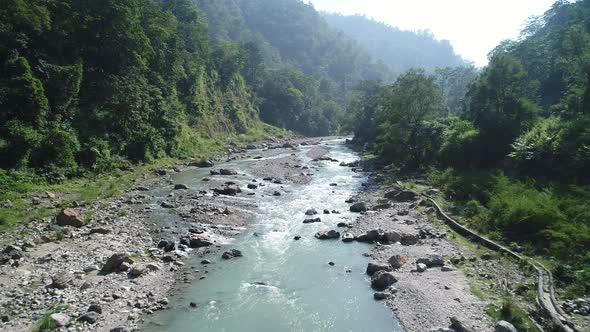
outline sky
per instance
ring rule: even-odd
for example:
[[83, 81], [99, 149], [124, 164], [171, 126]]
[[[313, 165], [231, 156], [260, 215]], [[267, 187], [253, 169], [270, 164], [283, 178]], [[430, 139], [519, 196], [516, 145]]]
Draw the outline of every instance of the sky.
[[503, 40], [517, 38], [521, 29], [529, 17], [536, 15], [542, 15], [557, 0], [309, 0], [317, 10], [340, 13], [349, 15], [356, 14], [362, 14], [374, 19], [405, 30], [431, 30], [438, 39], [446, 39], [450, 41], [456, 52], [479, 67], [487, 65], [487, 54]]

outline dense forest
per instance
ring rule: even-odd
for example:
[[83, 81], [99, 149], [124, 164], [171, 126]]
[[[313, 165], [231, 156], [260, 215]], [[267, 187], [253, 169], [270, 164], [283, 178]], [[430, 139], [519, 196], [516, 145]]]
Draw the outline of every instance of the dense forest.
[[[502, 240], [527, 253], [557, 258], [561, 263], [553, 268], [558, 280], [564, 284], [569, 297], [590, 292], [590, 191], [589, 187], [590, 153], [590, 1], [558, 1], [543, 16], [531, 21], [517, 41], [505, 41], [489, 54], [489, 65], [475, 76], [468, 70], [445, 69], [430, 73], [420, 70], [411, 70], [403, 74], [392, 84], [365, 83], [358, 87], [348, 107], [356, 141], [381, 157], [391, 170], [401, 174], [424, 174], [431, 183], [441, 188], [453, 205], [454, 213], [463, 217], [470, 226], [496, 239]], [[450, 77], [454, 84], [448, 89], [444, 88]], [[457, 99], [462, 90], [465, 96]]]
[[449, 41], [445, 40], [437, 40], [430, 31], [405, 31], [360, 15], [346, 16], [338, 14], [322, 13], [323, 16], [331, 26], [343, 32], [354, 39], [376, 59], [380, 60], [389, 66], [394, 73], [400, 74], [413, 68], [422, 68], [429, 72], [433, 72], [436, 68], [468, 66], [467, 62], [455, 53]]

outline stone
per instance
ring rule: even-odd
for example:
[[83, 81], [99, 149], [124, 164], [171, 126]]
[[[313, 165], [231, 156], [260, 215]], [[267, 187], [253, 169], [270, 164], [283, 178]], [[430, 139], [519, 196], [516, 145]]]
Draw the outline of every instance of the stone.
[[145, 265], [141, 264], [135, 264], [134, 266], [133, 264], [129, 270], [129, 275], [133, 276], [134, 277], [138, 277], [146, 273], [147, 271], [147, 269]]
[[360, 242], [365, 242], [370, 243], [381, 240], [383, 233], [381, 230], [372, 230], [368, 231], [364, 234], [362, 234], [356, 237], [356, 240]]
[[50, 321], [56, 326], [59, 327], [64, 327], [68, 325], [70, 320], [70, 318], [67, 314], [63, 313], [54, 313], [49, 316]]
[[374, 299], [378, 301], [385, 300], [389, 298], [389, 294], [385, 292], [375, 292], [374, 295]]
[[297, 241], [301, 239], [301, 236], [297, 235], [295, 237], [294, 235], [294, 240]]
[[418, 198], [418, 194], [412, 191], [403, 190], [390, 199], [392, 199], [399, 202], [407, 202], [416, 200]]
[[102, 307], [100, 305], [96, 304], [91, 304], [88, 309], [87, 312], [95, 312], [99, 314], [102, 314]]
[[194, 161], [188, 164], [191, 166], [203, 168], [209, 168], [214, 166], [214, 162], [210, 160], [197, 160], [199, 161]]
[[258, 188], [258, 186], [254, 184], [251, 183], [247, 185], [248, 190], [249, 189], [252, 189], [253, 190]]
[[424, 272], [428, 269], [427, 268], [426, 264], [421, 263], [417, 263], [419, 264], [416, 264], [417, 268], [417, 271], [420, 272]]
[[160, 205], [161, 207], [171, 209], [169, 208], [173, 208], [176, 207], [172, 203], [167, 201], [163, 201]]
[[127, 254], [123, 253], [117, 253], [115, 254], [114, 254], [110, 257], [102, 268], [101, 273], [107, 274], [115, 271], [120, 268], [123, 263], [133, 264], [133, 261]]
[[518, 332], [516, 328], [510, 323], [502, 320], [497, 322], [494, 332]]
[[157, 247], [164, 250], [165, 252], [169, 252], [174, 250], [175, 248], [175, 242], [171, 240], [163, 239], [158, 242]]
[[366, 212], [368, 209], [367, 204], [363, 202], [359, 202], [354, 204], [350, 207], [350, 211], [355, 213]]
[[383, 264], [371, 262], [367, 264], [366, 274], [370, 276], [371, 276], [377, 272], [380, 271], [392, 271], [391, 266], [390, 266], [386, 264]]
[[211, 264], [211, 261], [207, 259], [205, 259], [201, 261], [201, 264], [206, 265]]
[[315, 236], [316, 238], [321, 240], [330, 239], [336, 239], [340, 238], [340, 234], [338, 231], [334, 230], [328, 230], [330, 231], [319, 232], [315, 234]]
[[392, 204], [390, 203], [381, 203], [383, 204], [378, 204], [372, 207], [372, 210], [376, 211], [380, 210], [384, 210], [392, 208]]
[[226, 186], [219, 188], [215, 188], [213, 189], [214, 193], [221, 195], [230, 196], [236, 196], [237, 194], [242, 192], [239, 186], [235, 185], [226, 185]]
[[192, 234], [189, 240], [189, 244], [191, 248], [196, 248], [207, 247], [213, 245], [213, 241], [207, 236], [202, 234]]
[[10, 317], [7, 315], [3, 315], [0, 317], [0, 321], [4, 323], [6, 323], [10, 321]]
[[317, 217], [319, 218], [312, 218], [306, 219], [302, 222], [305, 224], [313, 223], [317, 223], [321, 222], [321, 218]]
[[89, 233], [92, 234], [99, 234], [104, 235], [112, 233], [112, 229], [108, 227], [95, 227], [91, 229]]
[[189, 306], [193, 308], [196, 308], [197, 306], [198, 305], [194, 302], [190, 302]]
[[139, 186], [134, 189], [137, 191], [149, 191], [149, 188], [144, 186]]
[[316, 209], [312, 208], [310, 209], [308, 209], [305, 213], [305, 215], [311, 216], [313, 215], [317, 215], [318, 213]]
[[52, 277], [52, 282], [50, 286], [51, 287], [58, 289], [64, 289], [68, 287], [72, 281], [73, 279], [73, 275], [67, 272], [61, 272], [59, 273], [58, 273]]
[[420, 238], [416, 235], [412, 234], [402, 234], [401, 237], [401, 244], [405, 246], [414, 245], [418, 243], [419, 239]]
[[392, 268], [397, 269], [401, 268], [407, 261], [407, 258], [399, 255], [394, 255], [390, 257], [388, 261]]
[[56, 217], [56, 221], [57, 225], [62, 226], [70, 226], [78, 228], [83, 227], [86, 223], [80, 211], [76, 209], [70, 208], [64, 208]]
[[384, 271], [379, 271], [372, 275], [371, 280], [371, 287], [374, 289], [379, 290], [383, 290], [387, 288], [397, 282], [397, 279], [390, 272]]
[[9, 208], [13, 206], [13, 205], [12, 201], [8, 200], [4, 200], [0, 202], [0, 207], [5, 208]]
[[97, 321], [99, 317], [99, 313], [90, 311], [92, 312], [88, 312], [80, 316], [77, 320], [83, 322], [90, 324], [95, 324]]
[[225, 259], [230, 259], [240, 257], [244, 256], [243, 255], [241, 251], [236, 249], [232, 249], [229, 251], [227, 251], [222, 254], [222, 258]]
[[281, 196], [281, 193], [277, 191], [274, 191], [273, 194], [273, 196]]
[[330, 214], [330, 211], [328, 209], [324, 209], [323, 212], [325, 214]]
[[335, 264], [335, 263], [331, 261], [327, 263], [329, 264], [327, 265], [334, 266]]
[[175, 190], [186, 190], [190, 188], [187, 185], [183, 184], [175, 184], [174, 189]]
[[389, 232], [385, 232], [383, 235], [383, 241], [386, 243], [394, 243], [401, 242], [402, 240], [402, 235], [395, 231], [391, 231]]
[[113, 328], [109, 331], [112, 332], [131, 332], [131, 330], [129, 328], [121, 326]]
[[441, 271], [444, 272], [451, 272], [456, 270], [452, 267], [447, 265], [443, 265], [441, 268]]
[[444, 258], [440, 255], [429, 255], [431, 256], [418, 258], [416, 261], [417, 264], [421, 263], [426, 265], [428, 268], [435, 267], [440, 267], [444, 266]]
[[347, 243], [352, 242], [356, 239], [355, 238], [353, 234], [349, 233], [344, 233], [343, 238], [342, 236], [342, 241]]
[[480, 256], [482, 258], [480, 259], [486, 260], [490, 260], [492, 257], [492, 255], [488, 253], [485, 253]]
[[451, 324], [451, 328], [452, 328], [457, 332], [471, 332], [471, 330], [464, 326], [464, 325], [458, 318], [453, 316], [453, 317], [450, 318]]
[[229, 176], [233, 175], [237, 175], [238, 173], [236, 171], [228, 169], [220, 169], [219, 171], [220, 175]]

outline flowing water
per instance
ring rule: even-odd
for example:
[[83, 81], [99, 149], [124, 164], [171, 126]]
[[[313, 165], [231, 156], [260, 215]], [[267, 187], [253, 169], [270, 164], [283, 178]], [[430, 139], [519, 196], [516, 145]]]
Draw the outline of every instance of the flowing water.
[[[258, 207], [256, 220], [229, 246], [243, 251], [244, 257], [227, 261], [211, 256], [213, 263], [206, 279], [193, 282], [171, 299], [171, 308], [158, 313], [143, 327], [147, 331], [257, 331], [403, 331], [390, 311], [384, 304], [374, 300], [365, 271], [368, 259], [361, 254], [370, 250], [369, 245], [358, 243], [344, 243], [338, 240], [316, 240], [313, 235], [318, 231], [336, 228], [337, 222], [353, 220], [345, 200], [358, 190], [363, 180], [349, 169], [332, 162], [322, 162], [322, 167], [315, 171], [312, 182], [305, 185], [289, 185], [289, 192], [279, 196], [255, 197]], [[351, 162], [357, 157], [339, 140], [321, 143], [330, 148], [330, 156], [341, 161]], [[325, 209], [342, 211], [342, 214], [320, 215], [323, 223], [303, 224], [304, 212], [310, 208], [315, 208], [321, 213]], [[205, 174], [202, 169], [180, 175], [185, 182], [189, 180], [196, 186]], [[222, 165], [248, 173], [249, 161], [239, 161]], [[297, 152], [305, 165], [311, 165], [310, 159], [305, 156], [306, 149]], [[200, 258], [195, 257], [188, 265], [199, 265]], [[301, 240], [293, 241], [294, 235], [301, 235]], [[189, 307], [189, 302], [198, 303], [196, 308]], [[330, 183], [339, 183], [333, 188]], [[335, 265], [327, 265], [331, 260]]]

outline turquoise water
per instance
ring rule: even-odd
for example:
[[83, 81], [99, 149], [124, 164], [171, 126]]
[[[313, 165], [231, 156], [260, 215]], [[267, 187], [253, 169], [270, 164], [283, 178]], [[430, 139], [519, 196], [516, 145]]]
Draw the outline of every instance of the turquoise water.
[[[355, 177], [350, 168], [340, 166], [333, 162], [322, 162], [319, 170], [308, 170], [315, 174], [311, 183], [307, 185], [288, 185], [288, 192], [280, 196], [254, 197], [259, 207], [256, 219], [229, 247], [241, 250], [245, 257], [224, 262], [218, 257], [208, 257], [213, 263], [206, 279], [192, 282], [170, 301], [170, 309], [158, 313], [148, 321], [144, 327], [145, 331], [274, 331], [402, 331], [389, 309], [382, 303], [374, 301], [367, 277], [364, 272], [368, 261], [362, 254], [370, 249], [368, 245], [330, 240], [321, 241], [314, 238], [316, 231], [335, 229], [338, 222], [353, 220], [345, 200], [358, 190], [363, 179]], [[322, 143], [331, 149], [330, 157], [347, 162], [355, 160], [355, 155], [338, 140]], [[323, 223], [313, 224], [303, 224], [304, 212], [309, 208], [317, 208]], [[193, 173], [186, 173], [180, 176], [196, 185], [206, 173], [200, 170]], [[228, 165], [248, 174], [248, 162], [239, 161]], [[302, 165], [312, 165], [304, 150], [297, 152], [304, 161]], [[343, 214], [322, 215], [323, 209], [338, 210]], [[188, 265], [198, 266], [201, 258], [194, 258]], [[294, 235], [301, 235], [301, 240], [293, 241]], [[198, 303], [196, 308], [189, 307], [190, 302]], [[338, 183], [338, 187], [331, 187], [329, 183]], [[329, 261], [334, 262], [334, 266], [327, 265]]]

